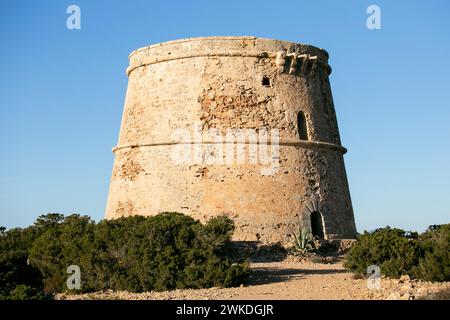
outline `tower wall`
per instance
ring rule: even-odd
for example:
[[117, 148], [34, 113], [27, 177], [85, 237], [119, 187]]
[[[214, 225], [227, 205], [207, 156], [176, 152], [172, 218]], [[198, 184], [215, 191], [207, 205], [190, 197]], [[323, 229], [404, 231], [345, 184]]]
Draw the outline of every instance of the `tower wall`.
[[[224, 214], [233, 218], [236, 224], [235, 238], [248, 241], [283, 242], [301, 224], [311, 227], [311, 212], [320, 212], [322, 219], [321, 224], [326, 238], [353, 238], [356, 231], [343, 158], [346, 151], [341, 145], [328, 77], [330, 70], [327, 53], [322, 49], [290, 42], [247, 37], [210, 37], [180, 40], [154, 45], [137, 50], [130, 54], [130, 65], [127, 70], [129, 80], [118, 144], [114, 149], [115, 157], [106, 212], [107, 219], [133, 215], [152, 215], [165, 211], [181, 212], [203, 221], [211, 217]], [[231, 129], [245, 129], [256, 134], [259, 139], [256, 143], [250, 134], [233, 144], [221, 144], [219, 138], [225, 138]], [[298, 125], [299, 112], [303, 113], [306, 124], [307, 140], [302, 140]], [[270, 162], [263, 162], [251, 157], [263, 151], [266, 146]], [[268, 134], [267, 145], [262, 137], [266, 129]], [[230, 162], [230, 148], [233, 148], [234, 161]]]

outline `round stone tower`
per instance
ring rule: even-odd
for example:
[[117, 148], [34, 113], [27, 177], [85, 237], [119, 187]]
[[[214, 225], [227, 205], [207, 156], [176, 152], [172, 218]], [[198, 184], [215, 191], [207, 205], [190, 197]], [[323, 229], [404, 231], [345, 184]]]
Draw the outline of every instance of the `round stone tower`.
[[182, 212], [202, 221], [218, 215], [227, 215], [235, 220], [236, 227], [234, 238], [238, 240], [286, 243], [288, 238], [300, 224], [310, 229], [315, 236], [327, 239], [354, 238], [356, 230], [343, 157], [346, 150], [341, 144], [328, 76], [331, 72], [326, 51], [309, 45], [252, 37], [207, 37], [172, 41], [141, 48], [129, 54], [130, 64], [126, 71], [129, 81], [118, 144], [113, 150], [115, 157], [106, 212], [107, 219], [133, 215], [152, 215], [166, 211]]

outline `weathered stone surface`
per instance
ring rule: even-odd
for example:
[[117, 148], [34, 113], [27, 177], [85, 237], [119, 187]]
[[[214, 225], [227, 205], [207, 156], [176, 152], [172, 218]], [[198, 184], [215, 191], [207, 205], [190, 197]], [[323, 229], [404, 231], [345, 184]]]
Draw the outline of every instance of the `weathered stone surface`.
[[[331, 70], [328, 64], [328, 54], [323, 50], [310, 46], [283, 41], [246, 37], [211, 37], [180, 40], [157, 44], [134, 51], [130, 56], [130, 65], [127, 71], [129, 81], [118, 144], [114, 149], [115, 159], [105, 217], [109, 219], [130, 215], [153, 215], [163, 211], [175, 211], [185, 213], [203, 221], [213, 216], [225, 214], [233, 218], [236, 224], [235, 238], [240, 240], [270, 242], [284, 242], [300, 223], [310, 228], [312, 212], [320, 212], [324, 237], [328, 239], [352, 239], [356, 231], [343, 158], [346, 149], [341, 146], [328, 76]], [[218, 164], [208, 163], [208, 159], [216, 159], [226, 147], [208, 140], [197, 141], [193, 129], [195, 123], [200, 123], [202, 132], [213, 129], [224, 136], [229, 128], [260, 131], [275, 129], [279, 130], [279, 157], [271, 159], [279, 168], [271, 175], [260, 174], [266, 165], [249, 161], [256, 145], [247, 142], [240, 146], [247, 159], [246, 163]], [[173, 160], [174, 132], [179, 128], [189, 130], [192, 140], [185, 145], [192, 151], [199, 144], [202, 148], [200, 157], [204, 162], [178, 163]], [[306, 122], [307, 140], [301, 140], [297, 120], [299, 111], [303, 113]]]

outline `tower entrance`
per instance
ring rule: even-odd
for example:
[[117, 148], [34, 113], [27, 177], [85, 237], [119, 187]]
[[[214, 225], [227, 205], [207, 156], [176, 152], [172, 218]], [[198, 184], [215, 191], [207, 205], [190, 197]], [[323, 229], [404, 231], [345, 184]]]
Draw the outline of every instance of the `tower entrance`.
[[322, 216], [320, 212], [314, 211], [316, 212], [312, 212], [310, 217], [311, 221], [311, 230], [313, 237], [317, 237], [321, 239], [325, 238], [324, 237], [323, 225], [322, 220]]

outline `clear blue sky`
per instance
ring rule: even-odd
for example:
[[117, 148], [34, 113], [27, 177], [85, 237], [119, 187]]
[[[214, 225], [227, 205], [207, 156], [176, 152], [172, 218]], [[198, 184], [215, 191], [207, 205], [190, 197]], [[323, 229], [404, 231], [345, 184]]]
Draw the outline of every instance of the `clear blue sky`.
[[[103, 218], [113, 160], [111, 149], [117, 141], [127, 81], [125, 74], [128, 54], [134, 49], [150, 44], [186, 37], [220, 35], [248, 35], [287, 40], [315, 45], [324, 48], [330, 53], [331, 81], [343, 145], [349, 149], [345, 159], [358, 230], [371, 229], [387, 225], [422, 231], [430, 224], [450, 223], [450, 1], [287, 1], [154, 1], [34, 1], [2, 0], [0, 6], [0, 224], [9, 227], [30, 225], [39, 214], [51, 212], [88, 214], [96, 220]], [[381, 7], [382, 30], [368, 30], [366, 26], [367, 8], [372, 3]], [[81, 7], [81, 30], [67, 30], [66, 25], [66, 9], [71, 3]]]

